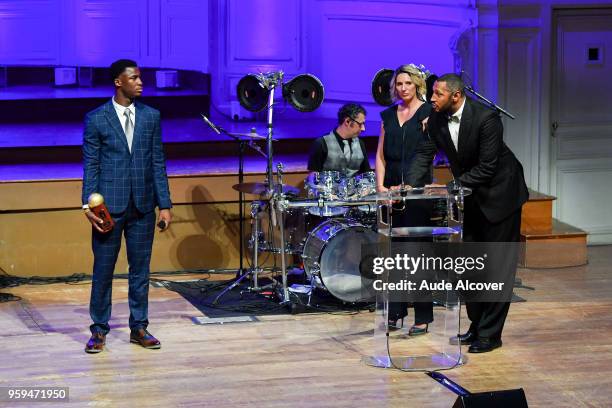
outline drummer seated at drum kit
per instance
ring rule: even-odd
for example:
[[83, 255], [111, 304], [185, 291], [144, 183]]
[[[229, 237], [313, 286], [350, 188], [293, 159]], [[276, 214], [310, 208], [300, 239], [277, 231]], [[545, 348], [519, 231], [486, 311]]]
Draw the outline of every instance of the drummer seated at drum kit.
[[365, 128], [366, 111], [360, 104], [349, 103], [342, 106], [338, 112], [338, 126], [327, 135], [317, 138], [312, 145], [308, 163], [308, 170], [312, 172], [331, 171], [339, 171], [343, 177], [352, 177], [358, 174], [371, 171], [364, 142], [358, 137]]
[[[318, 138], [313, 142], [308, 163], [308, 168], [311, 172], [305, 181], [305, 186], [309, 198], [317, 198], [331, 201], [356, 199], [376, 192], [375, 183], [375, 176], [370, 166], [364, 142], [358, 137], [365, 128], [366, 111], [361, 105], [354, 103], [347, 103], [340, 108], [337, 115], [338, 119], [337, 127], [328, 134]], [[321, 207], [310, 207], [309, 212], [312, 216], [326, 217], [334, 217], [343, 216], [350, 211], [348, 207], [329, 206], [325, 205]], [[351, 217], [359, 219], [367, 224], [372, 222], [371, 218], [372, 208], [367, 205], [351, 211]]]

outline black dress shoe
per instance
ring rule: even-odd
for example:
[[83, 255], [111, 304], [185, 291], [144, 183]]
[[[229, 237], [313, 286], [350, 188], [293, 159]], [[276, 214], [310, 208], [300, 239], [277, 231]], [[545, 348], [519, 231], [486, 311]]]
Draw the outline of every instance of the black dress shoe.
[[401, 318], [397, 319], [388, 319], [388, 327], [389, 331], [394, 331], [403, 328], [404, 317]]
[[423, 335], [428, 333], [428, 324], [425, 324], [425, 327], [418, 327], [417, 325], [413, 325], [409, 330], [408, 335], [413, 337], [416, 336]]
[[502, 341], [498, 340], [478, 339], [472, 343], [468, 350], [469, 353], [484, 353], [492, 351], [502, 346]]
[[452, 345], [459, 345], [457, 344], [465, 345], [469, 345], [476, 341], [477, 337], [475, 333], [470, 331], [467, 331], [467, 332], [458, 336], [451, 337], [448, 342]]

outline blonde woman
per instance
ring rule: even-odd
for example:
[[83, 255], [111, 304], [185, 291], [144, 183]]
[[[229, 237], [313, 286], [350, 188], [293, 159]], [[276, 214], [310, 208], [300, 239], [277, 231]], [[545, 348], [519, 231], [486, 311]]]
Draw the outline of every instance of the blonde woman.
[[[426, 89], [426, 74], [414, 64], [400, 66], [396, 69], [390, 83], [391, 93], [395, 100], [395, 104], [381, 112], [382, 123], [375, 163], [377, 186], [377, 191], [382, 192], [392, 189], [400, 189], [404, 186], [430, 184], [432, 180], [432, 166], [416, 180], [410, 172], [411, 165], [415, 154], [415, 149], [424, 136], [421, 123], [431, 112], [431, 105], [425, 101]], [[393, 227], [423, 226], [431, 225], [431, 204], [426, 200], [408, 200], [399, 208], [394, 209], [392, 223]], [[433, 308], [431, 302], [414, 302], [415, 322], [408, 333], [413, 336], [427, 333], [429, 323], [433, 322]], [[402, 322], [407, 313], [407, 302], [394, 302], [389, 304], [389, 326], [398, 328], [398, 319]], [[397, 238], [398, 241], [413, 241], [415, 238]]]

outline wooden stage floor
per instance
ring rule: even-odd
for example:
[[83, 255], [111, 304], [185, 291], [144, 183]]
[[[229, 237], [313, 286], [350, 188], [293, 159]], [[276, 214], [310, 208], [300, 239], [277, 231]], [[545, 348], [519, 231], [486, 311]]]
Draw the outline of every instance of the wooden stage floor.
[[[21, 302], [0, 303], [0, 386], [67, 386], [70, 390], [70, 406], [146, 407], [349, 407], [450, 407], [455, 398], [451, 393], [422, 373], [410, 373], [368, 367], [360, 361], [371, 342], [373, 315], [367, 312], [355, 314], [312, 314], [264, 316], [258, 322], [217, 325], [193, 325], [191, 318], [202, 314], [179, 295], [164, 288], [150, 287], [150, 330], [163, 342], [162, 350], [146, 350], [128, 342], [127, 280], [116, 280], [114, 285], [112, 330], [107, 339], [107, 351], [97, 355], [87, 355], [82, 349], [89, 336], [88, 304], [90, 284], [26, 286], [0, 290], [22, 296]], [[491, 353], [469, 356], [468, 364], [445, 373], [472, 392], [524, 387], [530, 407], [608, 407], [612, 398], [612, 281], [610, 274], [612, 247], [589, 247], [589, 264], [582, 267], [548, 270], [518, 270], [523, 282], [536, 290], [517, 289], [517, 293], [529, 301], [512, 305], [504, 333], [504, 347]], [[34, 404], [38, 406], [64, 406], [60, 404]], [[12, 406], [29, 406], [21, 402]]]

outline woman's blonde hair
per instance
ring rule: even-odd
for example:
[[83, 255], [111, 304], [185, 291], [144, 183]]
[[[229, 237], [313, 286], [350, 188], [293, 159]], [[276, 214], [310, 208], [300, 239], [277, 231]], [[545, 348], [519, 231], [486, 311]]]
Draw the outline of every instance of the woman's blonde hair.
[[417, 66], [413, 64], [409, 64], [405, 65], [402, 65], [396, 69], [390, 81], [390, 93], [394, 102], [400, 99], [397, 93], [395, 85], [397, 76], [403, 73], [408, 74], [416, 87], [416, 91], [418, 99], [425, 101], [426, 91], [426, 82], [427, 74]]

